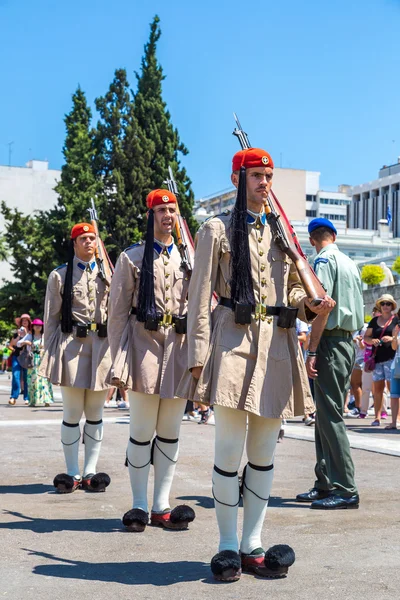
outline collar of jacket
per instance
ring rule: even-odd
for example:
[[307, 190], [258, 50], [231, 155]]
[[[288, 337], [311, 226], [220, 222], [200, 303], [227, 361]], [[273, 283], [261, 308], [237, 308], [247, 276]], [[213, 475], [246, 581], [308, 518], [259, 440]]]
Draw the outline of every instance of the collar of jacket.
[[91, 272], [93, 272], [96, 266], [96, 262], [94, 259], [92, 262], [88, 263], [81, 261], [75, 256], [76, 263], [78, 268], [82, 271], [88, 270]]
[[329, 263], [328, 258], [324, 257], [324, 255], [327, 251], [332, 250], [338, 250], [338, 248], [336, 244], [335, 243], [331, 243], [322, 248], [318, 254], [316, 256], [314, 260], [314, 264], [313, 266], [314, 270], [319, 263]]
[[154, 240], [154, 249], [159, 255], [166, 251], [170, 257], [174, 244], [173, 242], [168, 246], [167, 246], [163, 244], [158, 241]]
[[266, 219], [266, 215], [264, 211], [256, 218], [252, 212], [251, 214], [248, 210], [247, 215], [247, 223], [250, 224], [255, 224], [259, 220], [264, 227], [267, 223]]
[[316, 258], [318, 258], [324, 254], [325, 253], [332, 250], [338, 250], [338, 245], [337, 247], [336, 243], [331, 243], [322, 248], [318, 254], [317, 254]]

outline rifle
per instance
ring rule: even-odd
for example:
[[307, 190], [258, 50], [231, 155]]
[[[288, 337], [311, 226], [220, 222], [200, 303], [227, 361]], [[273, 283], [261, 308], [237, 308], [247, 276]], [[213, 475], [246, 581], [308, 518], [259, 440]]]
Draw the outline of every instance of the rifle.
[[90, 215], [91, 223], [95, 230], [97, 241], [95, 253], [95, 257], [99, 272], [99, 276], [108, 288], [111, 284], [111, 280], [114, 270], [113, 265], [109, 257], [103, 242], [100, 237], [98, 227], [98, 217], [96, 207], [93, 199], [91, 199], [91, 206], [88, 210]]
[[[181, 215], [178, 200], [176, 205], [177, 217], [175, 228], [177, 239], [177, 245], [181, 256], [182, 266], [185, 270], [188, 277], [190, 277], [193, 269], [194, 249], [194, 243], [185, 218]], [[171, 167], [168, 167], [169, 177], [164, 182], [167, 186], [169, 191], [173, 193], [178, 199], [178, 189]]]
[[[301, 247], [296, 234], [274, 192], [270, 190], [268, 197], [264, 204], [267, 221], [270, 227], [275, 241], [281, 250], [289, 256], [295, 265], [304, 288], [309, 299], [312, 305], [316, 306], [320, 304], [326, 293], [325, 289], [312, 268], [309, 264], [307, 257]], [[237, 126], [232, 133], [239, 139], [242, 149], [252, 148], [247, 135], [243, 130], [236, 114], [234, 112], [234, 116]]]

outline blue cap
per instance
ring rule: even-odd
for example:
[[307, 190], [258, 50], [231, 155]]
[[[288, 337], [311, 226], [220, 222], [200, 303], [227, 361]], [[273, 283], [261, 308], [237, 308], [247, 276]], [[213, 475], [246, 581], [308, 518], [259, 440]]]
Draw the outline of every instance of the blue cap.
[[325, 218], [315, 218], [310, 222], [308, 226], [308, 231], [310, 235], [315, 229], [322, 227], [326, 227], [332, 230], [335, 235], [337, 235], [337, 231], [335, 227], [331, 221]]

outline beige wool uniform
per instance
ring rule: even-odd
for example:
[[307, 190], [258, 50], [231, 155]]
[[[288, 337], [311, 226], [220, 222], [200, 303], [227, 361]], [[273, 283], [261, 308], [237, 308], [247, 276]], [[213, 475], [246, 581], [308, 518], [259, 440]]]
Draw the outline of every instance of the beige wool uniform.
[[[277, 317], [256, 318], [254, 314], [250, 325], [235, 324], [234, 310], [220, 305], [210, 315], [210, 303], [213, 291], [224, 298], [230, 298], [230, 213], [224, 214], [207, 221], [199, 230], [196, 247], [195, 263], [189, 290], [188, 323], [188, 367], [204, 366], [196, 390], [193, 377], [186, 376], [181, 383], [178, 393], [202, 403], [244, 410], [264, 417], [273, 418], [288, 417], [313, 411], [313, 404], [302, 354], [300, 350], [295, 328], [285, 329], [277, 327]], [[272, 240], [269, 226], [265, 222], [265, 217], [254, 219], [249, 216], [248, 230], [253, 286], [256, 303], [272, 306], [287, 305], [299, 308], [298, 318], [307, 322], [311, 314], [305, 306], [306, 295], [293, 263]]]
[[[62, 297], [67, 268], [66, 264], [51, 272], [48, 280], [45, 301], [45, 316], [44, 343], [45, 351], [40, 368], [39, 373], [53, 383], [66, 387], [72, 387], [88, 389], [95, 391], [105, 390], [108, 386], [105, 381], [110, 369], [111, 361], [108, 339], [98, 337], [97, 331], [88, 331], [86, 338], [76, 338], [76, 325], [71, 333], [62, 333], [61, 328], [61, 319]], [[75, 257], [73, 268], [72, 320], [82, 324], [92, 323], [99, 324], [107, 324], [107, 313], [108, 289], [98, 276], [98, 268], [95, 260], [89, 266]]]
[[[162, 398], [172, 398], [176, 396], [176, 388], [181, 378], [187, 369], [187, 346], [186, 335], [177, 334], [174, 327], [167, 323], [160, 325], [158, 331], [150, 331], [144, 328], [144, 323], [137, 321], [136, 315], [131, 314], [131, 308], [137, 306], [142, 263], [145, 245], [140, 242], [122, 252], [118, 260], [111, 285], [109, 312], [109, 336], [112, 359], [111, 383], [121, 382], [134, 391], [146, 394], [158, 394]], [[187, 311], [187, 296], [189, 280], [181, 264], [181, 257], [174, 243], [166, 249], [155, 243], [154, 256], [154, 292], [157, 312], [168, 315], [167, 321], [171, 315], [184, 315]]]

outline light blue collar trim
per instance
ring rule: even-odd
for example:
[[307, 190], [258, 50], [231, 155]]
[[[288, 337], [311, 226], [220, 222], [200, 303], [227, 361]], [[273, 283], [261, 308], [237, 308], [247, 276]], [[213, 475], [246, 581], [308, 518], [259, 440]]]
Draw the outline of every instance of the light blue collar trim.
[[154, 240], [154, 249], [158, 254], [162, 254], [164, 251], [168, 251], [167, 252], [170, 257], [173, 247], [174, 247], [174, 243], [173, 242], [168, 246], [165, 245], [161, 243], [157, 240]]
[[81, 261], [77, 261], [77, 266], [81, 271], [90, 270], [90, 272], [93, 272], [96, 266], [96, 261], [92, 261], [91, 263], [86, 263]]
[[258, 219], [259, 219], [262, 225], [265, 226], [267, 223], [266, 219], [266, 215], [264, 211], [262, 213], [257, 215], [251, 211], [247, 210], [247, 223], [250, 224], [255, 224]]

